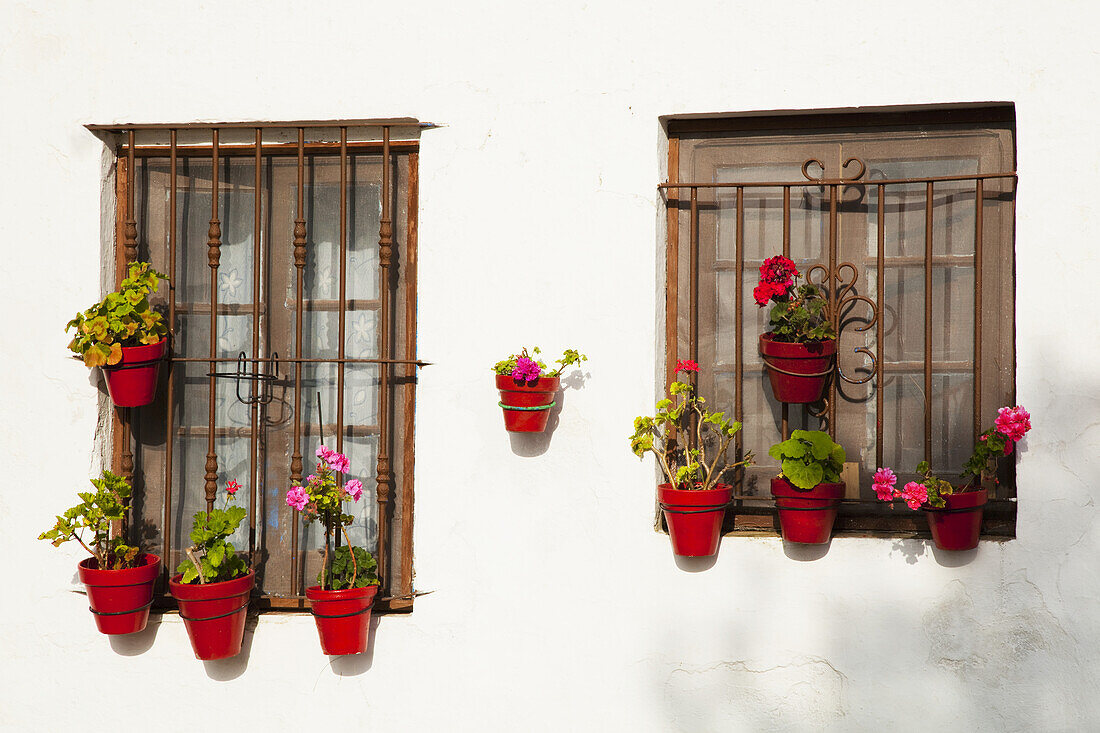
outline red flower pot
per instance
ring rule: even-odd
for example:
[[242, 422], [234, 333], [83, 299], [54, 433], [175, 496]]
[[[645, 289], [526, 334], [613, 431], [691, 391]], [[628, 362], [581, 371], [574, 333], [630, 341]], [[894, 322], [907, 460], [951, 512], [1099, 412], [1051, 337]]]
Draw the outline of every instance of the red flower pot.
[[790, 343], [773, 341], [770, 332], [759, 337], [759, 348], [765, 364], [774, 396], [778, 401], [788, 403], [810, 403], [821, 399], [828, 379], [832, 372], [836, 350], [836, 340], [807, 343]]
[[675, 489], [667, 482], [658, 486], [658, 499], [666, 520], [674, 554], [682, 556], [712, 556], [718, 551], [725, 509], [732, 496], [732, 487], [721, 483], [708, 490]]
[[311, 603], [311, 612], [314, 616], [323, 653], [330, 655], [342, 655], [357, 654], [366, 651], [371, 607], [378, 589], [377, 584], [361, 588], [342, 590], [321, 590], [320, 585], [307, 588], [306, 594]]
[[984, 506], [988, 499], [988, 490], [982, 489], [953, 494], [944, 497], [946, 508], [921, 507], [924, 509], [935, 544], [939, 549], [957, 551], [974, 549], [978, 545]]
[[122, 347], [122, 359], [117, 365], [102, 367], [109, 394], [115, 405], [125, 407], [136, 407], [150, 404], [155, 398], [160, 366], [167, 349], [168, 339], [162, 338], [157, 344], [128, 347]]
[[247, 575], [226, 581], [203, 584], [184, 584], [180, 582], [183, 574], [177, 574], [169, 580], [170, 593], [177, 601], [196, 659], [211, 660], [233, 657], [239, 653], [242, 645], [250, 593], [254, 585], [254, 572], [250, 570]]
[[799, 489], [784, 478], [772, 478], [771, 491], [776, 503], [783, 538], [789, 542], [807, 544], [824, 544], [828, 542], [841, 500], [845, 494], [845, 483], [822, 483], [808, 490]]
[[112, 635], [127, 634], [142, 631], [146, 626], [153, 595], [153, 585], [160, 572], [161, 560], [156, 554], [146, 553], [141, 556], [141, 564], [134, 568], [115, 570], [99, 570], [96, 558], [87, 558], [78, 564], [78, 574], [81, 581], [86, 587], [91, 611], [95, 616], [97, 628], [102, 633]]
[[503, 409], [506, 430], [512, 432], [541, 432], [545, 430], [549, 417], [550, 410], [554, 403], [554, 398], [560, 387], [560, 377], [543, 377], [527, 382], [518, 381], [507, 375], [495, 375], [496, 386], [500, 393], [500, 405]]

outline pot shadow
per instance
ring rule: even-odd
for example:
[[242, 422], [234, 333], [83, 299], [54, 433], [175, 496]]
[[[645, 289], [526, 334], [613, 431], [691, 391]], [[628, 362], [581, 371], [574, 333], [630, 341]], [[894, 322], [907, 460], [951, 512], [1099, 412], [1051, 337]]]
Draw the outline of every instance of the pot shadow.
[[965, 566], [973, 562], [977, 555], [978, 551], [977, 547], [973, 549], [960, 551], [954, 550], [942, 550], [935, 546], [934, 541], [931, 546], [933, 557], [940, 566], [952, 568]]
[[162, 613], [150, 613], [147, 625], [142, 631], [130, 634], [116, 635], [110, 635], [109, 639], [112, 650], [118, 655], [127, 657], [138, 656], [147, 652], [153, 645], [162, 621]]
[[810, 562], [820, 559], [826, 555], [831, 545], [832, 537], [827, 543], [819, 544], [814, 544], [796, 543], [783, 539], [783, 546], [786, 557], [792, 560], [803, 562]]
[[709, 556], [702, 556], [696, 557], [688, 556], [674, 555], [674, 560], [677, 568], [685, 572], [694, 573], [703, 572], [713, 567], [717, 563], [718, 551], [714, 554]]
[[367, 648], [362, 654], [346, 655], [329, 655], [330, 667], [335, 674], [342, 677], [356, 676], [369, 671], [372, 667], [376, 632], [381, 618], [372, 615], [369, 626], [368, 633]]
[[563, 391], [555, 401], [555, 405], [551, 408], [546, 429], [542, 432], [508, 432], [511, 449], [514, 455], [522, 457], [535, 457], [545, 454], [549, 447], [553, 434], [560, 422], [559, 417], [565, 401]]
[[568, 377], [562, 378], [561, 384], [562, 388], [555, 400], [555, 404], [550, 410], [546, 429], [540, 433], [509, 432], [510, 447], [514, 455], [521, 457], [535, 457], [545, 454], [549, 447], [552, 437], [560, 422], [560, 415], [564, 405], [567, 389], [581, 390], [592, 374], [578, 370], [573, 371]]
[[907, 564], [912, 565], [916, 564], [919, 558], [925, 555], [927, 551], [927, 542], [909, 542], [895, 539], [890, 550], [899, 552], [904, 557]]
[[204, 671], [211, 680], [222, 682], [227, 682], [239, 678], [247, 668], [254, 636], [258, 623], [258, 614], [250, 609], [246, 619], [245, 630], [241, 650], [237, 655], [223, 659], [203, 661]]

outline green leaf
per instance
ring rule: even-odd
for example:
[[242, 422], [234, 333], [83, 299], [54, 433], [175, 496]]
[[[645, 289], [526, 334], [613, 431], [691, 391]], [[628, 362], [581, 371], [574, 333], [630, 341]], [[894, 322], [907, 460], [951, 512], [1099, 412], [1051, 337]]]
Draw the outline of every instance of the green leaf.
[[821, 483], [824, 476], [824, 472], [820, 464], [814, 463], [807, 465], [797, 461], [784, 461], [782, 465], [782, 472], [792, 484], [802, 489], [811, 489]]

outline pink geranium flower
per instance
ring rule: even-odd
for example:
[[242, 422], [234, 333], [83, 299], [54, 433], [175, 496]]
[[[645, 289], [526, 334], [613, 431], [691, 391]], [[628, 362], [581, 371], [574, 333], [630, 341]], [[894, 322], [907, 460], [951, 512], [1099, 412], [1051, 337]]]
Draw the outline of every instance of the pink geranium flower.
[[316, 452], [316, 456], [323, 461], [328, 462], [330, 458], [335, 452], [329, 448], [323, 445], [321, 445]]
[[511, 375], [514, 379], [522, 381], [531, 381], [536, 379], [540, 376], [541, 370], [537, 363], [533, 360], [524, 356], [517, 357], [516, 365], [513, 370]]
[[905, 500], [910, 509], [919, 509], [921, 505], [927, 501], [928, 496], [927, 487], [920, 483], [914, 482], [908, 482], [900, 494], [901, 498]]
[[299, 511], [303, 510], [309, 502], [310, 498], [308, 494], [302, 486], [294, 486], [287, 492], [286, 499], [287, 505]]
[[1020, 441], [1031, 428], [1030, 415], [1023, 407], [1018, 406], [1014, 407], [1003, 407], [999, 409], [995, 424], [996, 430], [1013, 441]]
[[232, 495], [236, 493], [240, 488], [239, 483], [234, 480], [229, 480], [226, 485], [226, 490], [228, 494]]
[[895, 496], [894, 487], [897, 481], [897, 477], [890, 468], [879, 468], [874, 475], [872, 487], [875, 491], [878, 498], [884, 501], [891, 501]]
[[357, 501], [361, 498], [363, 487], [361, 481], [355, 479], [351, 479], [345, 484], [344, 489], [347, 494], [351, 497], [353, 501]]
[[328, 459], [328, 464], [332, 470], [341, 473], [346, 473], [349, 469], [349, 461], [345, 454], [333, 452]]

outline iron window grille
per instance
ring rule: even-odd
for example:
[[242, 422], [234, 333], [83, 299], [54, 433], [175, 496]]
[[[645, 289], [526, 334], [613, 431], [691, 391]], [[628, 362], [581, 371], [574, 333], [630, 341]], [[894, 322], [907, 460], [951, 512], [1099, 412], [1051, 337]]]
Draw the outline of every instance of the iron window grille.
[[308, 609], [304, 591], [319, 571], [319, 529], [303, 527], [298, 514], [284, 504], [286, 489], [305, 480], [321, 441], [350, 456], [352, 477], [363, 479], [365, 491], [352, 541], [375, 554], [381, 583], [377, 611], [411, 611], [414, 599], [412, 553], [415, 384], [420, 361], [416, 349], [416, 296], [418, 163], [420, 122], [403, 119], [87, 126], [116, 150], [116, 277], [123, 278], [128, 262], [146, 259], [169, 277], [153, 304], [165, 311], [171, 342], [155, 404], [140, 409], [118, 408], [113, 413], [113, 468], [134, 482], [136, 497], [127, 532], [148, 547], [159, 547], [170, 575], [181, 560], [193, 512], [209, 509], [229, 478], [240, 482], [249, 517], [233, 544], [246, 551], [256, 572], [260, 609]]
[[[901, 483], [914, 478], [915, 463], [926, 459], [943, 478], [956, 478], [982, 426], [991, 424], [997, 407], [1015, 403], [1014, 297], [1015, 123], [1012, 104], [995, 104], [671, 117], [663, 120], [669, 136], [668, 180], [659, 187], [667, 207], [665, 373], [671, 383], [678, 357], [700, 362], [700, 393], [746, 423], [733, 448], [740, 459], [750, 443], [759, 465], [735, 472], [735, 502], [726, 516], [726, 532], [774, 534], [779, 530], [766, 482], [779, 471], [765, 450], [795, 428], [828, 430], [858, 466], [858, 487], [851, 486], [836, 521], [836, 533], [928, 536], [922, 514], [877, 501], [869, 484], [877, 466], [893, 466]], [[767, 378], [757, 348], [757, 335], [766, 330], [768, 309], [758, 309], [751, 295], [762, 259], [779, 253], [794, 258], [804, 276], [825, 290], [831, 321], [839, 333], [837, 365], [824, 400], [804, 407], [777, 403], [763, 384]], [[1006, 460], [983, 521], [983, 537], [1010, 537], [1015, 535], [1015, 470]]]

